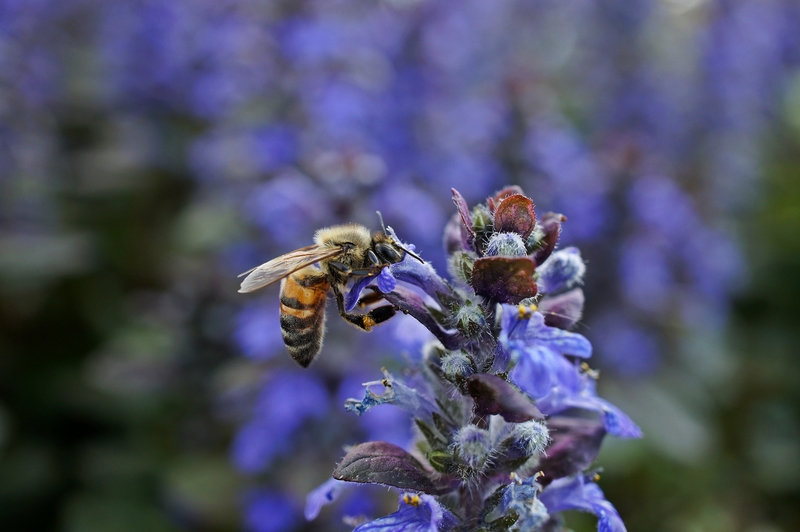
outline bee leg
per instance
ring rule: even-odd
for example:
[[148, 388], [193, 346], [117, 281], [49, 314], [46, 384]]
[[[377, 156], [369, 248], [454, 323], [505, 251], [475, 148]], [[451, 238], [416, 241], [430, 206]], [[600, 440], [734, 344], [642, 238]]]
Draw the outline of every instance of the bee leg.
[[338, 287], [332, 286], [340, 316], [350, 323], [365, 331], [370, 331], [376, 325], [388, 320], [395, 315], [397, 309], [391, 305], [386, 305], [378, 307], [365, 314], [347, 313], [344, 306], [344, 297]]
[[327, 262], [328, 266], [335, 269], [340, 273], [346, 276], [351, 275], [352, 271], [350, 267], [345, 264], [341, 262], [331, 260]]
[[366, 295], [360, 298], [358, 302], [359, 307], [363, 308], [367, 306], [378, 302], [383, 299], [383, 294], [378, 291], [373, 290], [372, 293]]
[[365, 268], [354, 269], [339, 261], [328, 261], [328, 266], [345, 276], [370, 276], [379, 274], [382, 268], [388, 264], [379, 263]]

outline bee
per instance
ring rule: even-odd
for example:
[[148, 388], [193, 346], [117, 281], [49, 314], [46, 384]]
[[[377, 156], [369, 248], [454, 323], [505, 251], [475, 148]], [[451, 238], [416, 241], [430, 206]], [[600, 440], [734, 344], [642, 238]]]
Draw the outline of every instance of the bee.
[[320, 229], [316, 232], [313, 245], [298, 249], [275, 258], [239, 276], [246, 276], [239, 289], [240, 293], [252, 292], [280, 280], [280, 323], [283, 340], [291, 357], [303, 367], [308, 367], [321, 349], [324, 333], [326, 297], [329, 291], [333, 291], [340, 316], [349, 323], [365, 331], [391, 318], [397, 310], [391, 305], [379, 306], [364, 314], [348, 313], [345, 308], [344, 291], [349, 280], [355, 277], [377, 275], [385, 266], [401, 262], [407, 253], [422, 262], [421, 258], [402, 246], [384, 230], [371, 234], [367, 227], [357, 224], [346, 224]]

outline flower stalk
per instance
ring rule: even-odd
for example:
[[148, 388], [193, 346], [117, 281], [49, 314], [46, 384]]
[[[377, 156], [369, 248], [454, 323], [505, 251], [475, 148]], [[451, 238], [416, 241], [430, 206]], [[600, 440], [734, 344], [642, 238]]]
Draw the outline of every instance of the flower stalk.
[[[369, 442], [353, 446], [334, 471], [333, 478], [346, 483], [368, 483], [394, 487], [401, 492], [398, 512], [357, 526], [357, 532], [395, 529], [420, 531], [443, 530], [498, 532], [502, 530], [561, 530], [559, 511], [577, 509], [597, 514], [600, 531], [623, 532], [626, 528], [612, 504], [605, 499], [588, 468], [594, 460], [606, 434], [624, 438], [641, 437], [641, 431], [624, 413], [595, 394], [596, 375], [585, 362], [592, 354], [591, 344], [581, 335], [568, 331], [581, 317], [584, 299], [581, 287], [585, 266], [576, 248], [556, 249], [564, 216], [549, 212], [537, 219], [533, 203], [518, 187], [507, 187], [471, 210], [462, 196], [453, 189], [456, 212], [444, 232], [453, 284], [441, 278], [429, 264], [408, 258], [385, 269], [374, 288], [368, 280], [355, 284], [346, 298], [354, 305], [368, 288], [425, 326], [436, 339], [424, 349], [422, 361], [398, 377], [384, 370], [384, 378], [367, 384], [364, 399], [349, 399], [345, 407], [359, 416], [386, 403], [412, 413], [418, 434], [411, 452], [386, 442]], [[337, 484], [308, 496], [311, 517], [347, 484]], [[316, 493], [326, 494], [324, 502]]]

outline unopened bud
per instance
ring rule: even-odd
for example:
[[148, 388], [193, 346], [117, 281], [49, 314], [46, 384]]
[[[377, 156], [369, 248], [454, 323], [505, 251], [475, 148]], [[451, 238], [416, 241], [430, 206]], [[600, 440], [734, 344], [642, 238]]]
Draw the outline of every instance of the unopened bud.
[[555, 252], [542, 264], [537, 269], [538, 277], [537, 282], [540, 292], [551, 294], [563, 291], [582, 283], [586, 268], [578, 248], [570, 247]]
[[550, 440], [548, 430], [545, 424], [538, 421], [534, 420], [515, 424], [511, 436], [514, 446], [523, 450], [529, 456], [538, 456], [543, 454]]
[[489, 460], [491, 453], [491, 438], [489, 432], [474, 425], [466, 425], [457, 431], [454, 437], [453, 448], [456, 458], [468, 468], [465, 472], [468, 474], [473, 474], [482, 471], [486, 466]]
[[473, 267], [475, 259], [469, 253], [462, 251], [457, 251], [448, 257], [448, 271], [454, 278], [464, 284], [470, 284], [472, 276]]
[[458, 306], [454, 313], [454, 324], [461, 333], [471, 338], [475, 338], [485, 331], [486, 326], [486, 322], [482, 308], [478, 305], [469, 300], [462, 305]]
[[526, 256], [527, 254], [525, 243], [517, 233], [493, 233], [486, 248], [486, 256], [519, 257]]
[[453, 382], [457, 382], [462, 380], [474, 373], [474, 365], [472, 359], [462, 351], [449, 353], [441, 359], [441, 369], [448, 381]]

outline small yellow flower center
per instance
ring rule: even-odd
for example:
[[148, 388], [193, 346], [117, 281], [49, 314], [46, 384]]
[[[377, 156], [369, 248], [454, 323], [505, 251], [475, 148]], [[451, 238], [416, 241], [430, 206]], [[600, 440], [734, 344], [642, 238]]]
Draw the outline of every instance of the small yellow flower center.
[[600, 374], [599, 370], [595, 370], [590, 367], [585, 361], [580, 364], [580, 370], [591, 378], [595, 380], [599, 379]]
[[518, 319], [528, 319], [538, 310], [538, 306], [533, 304], [529, 305], [524, 305], [520, 304], [518, 307]]
[[417, 507], [421, 503], [421, 499], [419, 495], [415, 494], [404, 494], [403, 499], [404, 503], [412, 506]]

